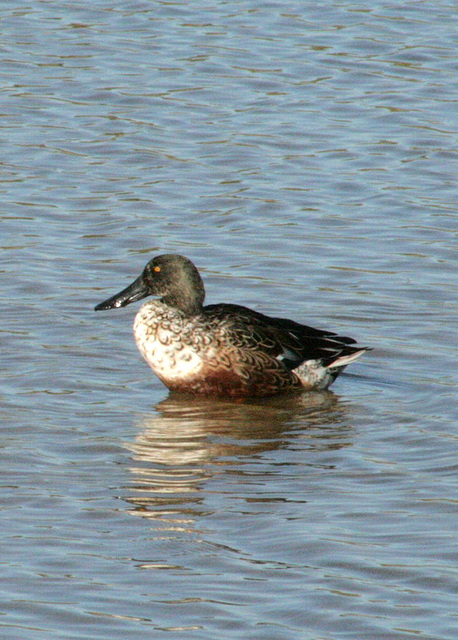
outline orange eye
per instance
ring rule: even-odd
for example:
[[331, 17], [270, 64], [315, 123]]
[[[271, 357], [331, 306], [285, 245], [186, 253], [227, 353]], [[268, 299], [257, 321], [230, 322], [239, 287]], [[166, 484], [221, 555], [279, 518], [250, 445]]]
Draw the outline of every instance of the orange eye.
[[161, 271], [161, 267], [159, 266], [154, 266], [153, 270], [157, 273]]

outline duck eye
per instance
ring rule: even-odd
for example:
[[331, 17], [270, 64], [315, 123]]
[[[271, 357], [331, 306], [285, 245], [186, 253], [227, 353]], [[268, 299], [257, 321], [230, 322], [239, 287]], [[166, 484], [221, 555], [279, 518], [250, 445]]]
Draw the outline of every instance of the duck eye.
[[156, 265], [156, 266], [153, 267], [153, 271], [157, 273], [159, 273], [161, 271], [161, 267]]

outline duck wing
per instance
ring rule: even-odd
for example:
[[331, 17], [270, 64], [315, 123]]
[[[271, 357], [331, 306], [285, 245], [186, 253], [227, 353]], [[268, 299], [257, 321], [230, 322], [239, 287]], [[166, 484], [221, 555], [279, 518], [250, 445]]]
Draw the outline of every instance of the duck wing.
[[350, 356], [359, 351], [361, 347], [351, 346], [357, 344], [354, 339], [304, 325], [288, 319], [271, 317], [240, 305], [221, 303], [204, 307], [204, 313], [208, 320], [214, 320], [220, 323], [224, 323], [225, 329], [233, 344], [243, 349], [261, 351], [282, 362], [286, 369], [290, 371], [297, 368], [304, 362], [310, 360], [318, 360], [325, 366], [330, 365], [342, 356]]

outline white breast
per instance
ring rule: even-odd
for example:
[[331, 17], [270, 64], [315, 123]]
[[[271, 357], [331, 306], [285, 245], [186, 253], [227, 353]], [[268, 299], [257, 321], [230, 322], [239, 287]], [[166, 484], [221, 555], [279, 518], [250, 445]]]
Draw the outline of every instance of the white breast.
[[184, 380], [190, 380], [202, 370], [202, 360], [190, 345], [183, 344], [180, 338], [183, 329], [175, 320], [171, 323], [166, 322], [159, 312], [162, 305], [157, 302], [144, 304], [136, 316], [134, 324], [134, 334], [137, 345], [143, 356], [156, 374], [166, 383], [172, 384]]

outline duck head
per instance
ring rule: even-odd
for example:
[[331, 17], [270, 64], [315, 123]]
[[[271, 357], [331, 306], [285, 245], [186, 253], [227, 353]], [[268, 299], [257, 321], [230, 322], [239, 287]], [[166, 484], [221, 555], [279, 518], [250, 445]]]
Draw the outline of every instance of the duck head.
[[183, 256], [176, 254], [165, 254], [156, 257], [149, 261], [142, 273], [134, 282], [120, 292], [95, 306], [96, 311], [123, 307], [151, 295], [159, 296], [163, 303], [176, 308], [189, 315], [196, 315], [202, 311], [205, 294], [204, 286], [198, 270], [190, 260]]

